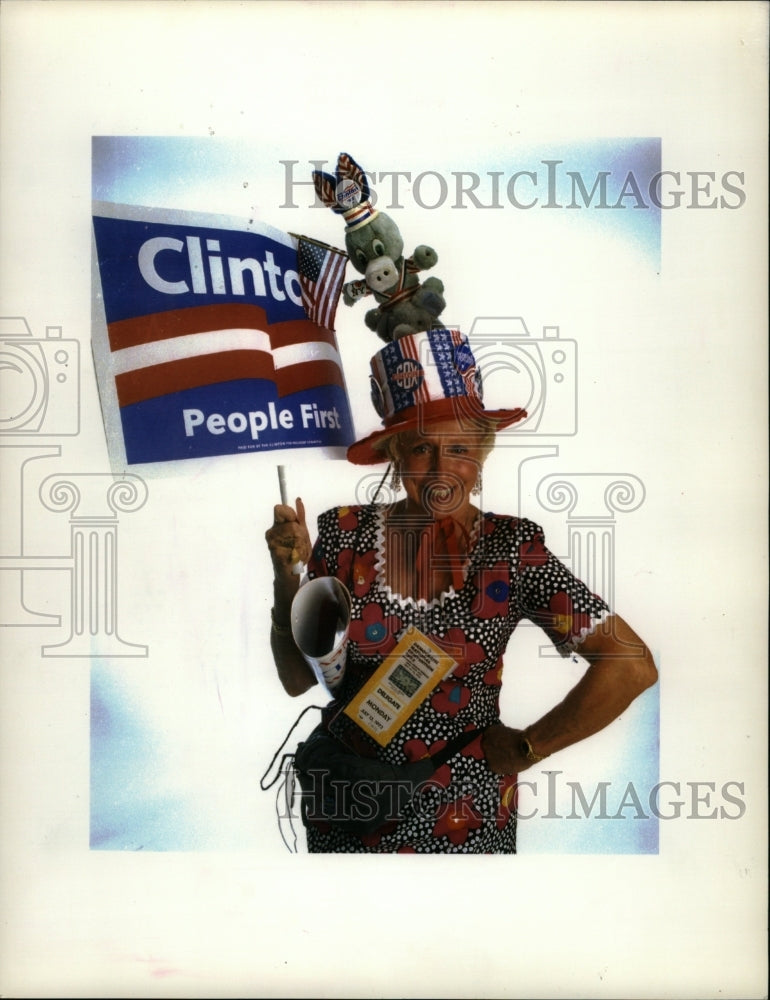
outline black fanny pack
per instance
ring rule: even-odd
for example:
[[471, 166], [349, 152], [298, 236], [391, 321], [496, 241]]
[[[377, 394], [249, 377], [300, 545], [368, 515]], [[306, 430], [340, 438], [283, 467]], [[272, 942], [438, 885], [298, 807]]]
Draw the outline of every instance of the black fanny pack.
[[372, 833], [389, 822], [404, 820], [415, 811], [433, 775], [442, 765], [479, 735], [479, 729], [466, 732], [452, 740], [438, 753], [405, 765], [396, 765], [354, 753], [327, 732], [323, 724], [316, 728], [306, 740], [298, 745], [294, 760], [294, 764], [302, 792], [301, 816], [305, 826], [327, 823], [338, 829], [358, 835]]

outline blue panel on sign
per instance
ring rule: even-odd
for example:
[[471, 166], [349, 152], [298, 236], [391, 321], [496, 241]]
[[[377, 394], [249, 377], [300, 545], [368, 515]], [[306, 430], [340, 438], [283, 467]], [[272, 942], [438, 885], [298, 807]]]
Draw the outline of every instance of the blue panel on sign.
[[186, 390], [123, 407], [121, 413], [128, 463], [135, 464], [300, 447], [333, 446], [345, 447], [353, 441], [352, 424], [346, 394], [337, 386], [319, 386], [280, 399], [270, 381], [249, 379]]

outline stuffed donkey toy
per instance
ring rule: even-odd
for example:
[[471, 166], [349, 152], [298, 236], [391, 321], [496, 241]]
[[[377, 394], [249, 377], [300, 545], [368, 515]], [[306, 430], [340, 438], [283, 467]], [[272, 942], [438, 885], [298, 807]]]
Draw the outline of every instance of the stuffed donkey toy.
[[349, 257], [355, 268], [364, 275], [364, 280], [349, 281], [343, 288], [343, 300], [349, 307], [366, 295], [372, 294], [379, 305], [365, 314], [365, 324], [386, 342], [439, 325], [435, 322], [445, 306], [443, 282], [432, 276], [421, 284], [417, 272], [434, 267], [438, 258], [434, 249], [424, 245], [418, 246], [410, 258], [403, 257], [403, 240], [396, 224], [388, 215], [375, 209], [369, 200], [370, 190], [364, 170], [347, 154], [342, 152], [338, 159], [335, 176], [321, 171], [313, 171], [314, 185], [319, 198], [335, 212], [342, 215], [346, 223], [345, 242]]

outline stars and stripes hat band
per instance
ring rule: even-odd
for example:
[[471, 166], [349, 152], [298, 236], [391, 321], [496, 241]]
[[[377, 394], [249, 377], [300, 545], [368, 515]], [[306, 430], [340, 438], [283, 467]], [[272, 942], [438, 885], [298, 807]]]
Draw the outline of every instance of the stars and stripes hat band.
[[524, 409], [485, 410], [483, 404], [481, 375], [467, 338], [457, 329], [440, 328], [405, 336], [389, 343], [372, 358], [370, 382], [372, 403], [384, 427], [348, 447], [347, 458], [354, 464], [364, 465], [381, 463], [388, 460], [383, 448], [386, 439], [403, 431], [414, 430], [440, 421], [455, 420], [461, 433], [478, 435], [491, 426], [497, 431], [525, 418], [527, 414]]
[[369, 201], [365, 201], [348, 210], [343, 211], [342, 214], [347, 230], [352, 231], [362, 227], [376, 218], [379, 213]]

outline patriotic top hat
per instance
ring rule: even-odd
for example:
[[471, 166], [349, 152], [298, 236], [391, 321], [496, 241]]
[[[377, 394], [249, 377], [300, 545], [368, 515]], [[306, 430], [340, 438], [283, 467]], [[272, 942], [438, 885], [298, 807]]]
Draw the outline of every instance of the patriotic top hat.
[[440, 421], [455, 420], [461, 433], [477, 436], [491, 427], [497, 431], [527, 417], [524, 409], [485, 410], [483, 406], [481, 376], [467, 338], [457, 329], [440, 328], [402, 337], [386, 345], [371, 360], [371, 396], [375, 409], [383, 422], [383, 428], [352, 444], [347, 451], [348, 461], [360, 465], [378, 464], [389, 460], [382, 447], [387, 438], [402, 431], [417, 430]]

